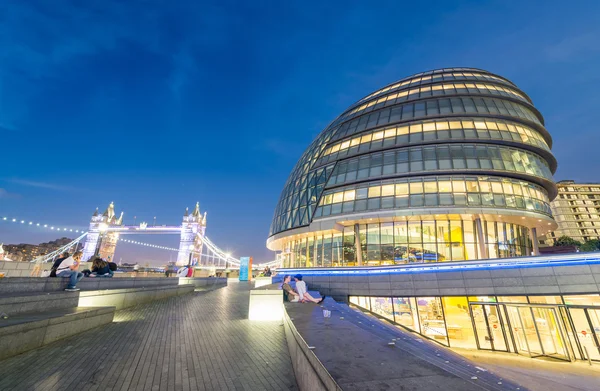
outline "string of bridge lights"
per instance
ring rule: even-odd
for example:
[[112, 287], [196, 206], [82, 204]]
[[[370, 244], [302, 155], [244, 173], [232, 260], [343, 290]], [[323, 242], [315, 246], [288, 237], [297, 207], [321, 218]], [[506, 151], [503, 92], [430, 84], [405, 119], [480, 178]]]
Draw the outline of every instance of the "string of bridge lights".
[[[152, 248], [171, 251], [179, 252], [181, 249], [147, 243], [128, 239], [119, 238], [118, 240], [121, 242], [134, 244]], [[211, 255], [207, 253], [204, 254], [198, 251], [191, 251], [191, 253], [199, 255], [202, 257], [222, 260], [228, 262], [232, 261], [227, 259], [221, 256], [215, 255]]]
[[119, 241], [127, 243], [130, 243], [143, 246], [160, 249], [164, 250], [175, 251], [179, 251], [179, 249], [174, 248], [170, 247], [157, 245], [149, 243], [141, 242], [133, 240], [119, 238]]
[[[59, 232], [72, 232], [80, 234], [87, 234], [88, 232], [82, 229], [75, 229], [63, 227], [56, 225], [48, 224], [22, 219], [3, 216], [0, 221], [10, 223], [26, 226], [37, 227]], [[234, 263], [239, 263], [239, 260], [234, 258], [228, 253], [222, 251], [206, 238], [202, 238], [204, 243], [209, 251], [213, 252], [213, 255], [206, 254], [196, 251], [191, 252], [204, 257], [218, 259]], [[118, 238], [118, 240], [122, 242], [134, 244], [152, 248], [178, 252], [180, 249], [148, 243], [127, 239]]]
[[86, 231], [84, 230], [75, 229], [55, 226], [50, 224], [45, 224], [37, 222], [14, 218], [6, 217], [2, 217], [0, 221], [17, 224], [29, 226], [33, 226], [43, 228], [45, 228], [56, 231], [65, 232], [86, 233]]

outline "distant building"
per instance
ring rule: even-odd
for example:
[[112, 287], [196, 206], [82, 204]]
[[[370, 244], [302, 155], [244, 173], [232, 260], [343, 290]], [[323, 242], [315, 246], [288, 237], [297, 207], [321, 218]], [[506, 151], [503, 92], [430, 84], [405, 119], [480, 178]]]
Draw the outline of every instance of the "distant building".
[[547, 234], [542, 240], [546, 245], [552, 245], [556, 239], [564, 235], [568, 236], [576, 240], [583, 242], [594, 239], [600, 239], [600, 183], [576, 183], [570, 179], [557, 182], [558, 191], [558, 195], [551, 203], [552, 213], [558, 225], [557, 229]]
[[73, 239], [65, 237], [49, 242], [41, 243], [37, 245], [24, 243], [18, 244], [10, 244], [4, 245], [5, 257], [11, 258], [11, 260], [16, 261], [29, 262], [41, 255], [50, 253], [70, 243]]

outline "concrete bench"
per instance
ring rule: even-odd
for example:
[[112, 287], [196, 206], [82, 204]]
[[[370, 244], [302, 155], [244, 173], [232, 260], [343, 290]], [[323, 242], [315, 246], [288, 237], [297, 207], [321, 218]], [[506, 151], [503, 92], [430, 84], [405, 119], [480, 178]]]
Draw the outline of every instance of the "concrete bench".
[[189, 293], [194, 292], [195, 288], [193, 285], [177, 285], [175, 286], [156, 286], [121, 289], [112, 289], [96, 290], [90, 291], [85, 290], [79, 291], [78, 306], [114, 306], [118, 310], [134, 306], [151, 302], [157, 300]]
[[119, 310], [165, 298], [186, 294], [198, 290], [212, 290], [226, 285], [227, 280], [223, 278], [133, 278], [129, 277], [117, 278], [85, 278], [76, 285], [82, 290], [75, 292], [64, 292], [69, 280], [64, 278], [15, 277], [0, 278], [0, 313], [7, 315], [8, 319], [0, 319], [0, 359], [5, 358], [90, 329], [112, 322], [115, 310]]
[[25, 313], [30, 313], [39, 312], [62, 309], [74, 308], [78, 306], [79, 300], [79, 292], [69, 292], [62, 291], [58, 292], [38, 292], [22, 293], [4, 294], [0, 295], [0, 312], [10, 316]]
[[191, 278], [183, 277], [179, 277], [179, 285], [194, 285], [196, 291], [204, 291], [216, 289], [227, 286], [227, 278], [211, 277], [189, 277]]
[[34, 349], [53, 342], [112, 322], [115, 311], [115, 307], [78, 307], [80, 308], [58, 309], [48, 311], [32, 313], [18, 314], [5, 319], [0, 319], [0, 360]]

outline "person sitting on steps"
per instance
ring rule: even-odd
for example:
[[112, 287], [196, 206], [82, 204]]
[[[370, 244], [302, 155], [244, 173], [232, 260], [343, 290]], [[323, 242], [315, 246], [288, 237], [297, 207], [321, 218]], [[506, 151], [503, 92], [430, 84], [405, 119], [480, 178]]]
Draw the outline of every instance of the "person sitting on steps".
[[56, 273], [57, 277], [70, 278], [68, 286], [65, 290], [68, 291], [79, 291], [80, 289], [76, 287], [76, 284], [83, 278], [83, 274], [77, 270], [79, 266], [82, 255], [82, 251], [77, 251], [72, 256], [67, 258], [63, 260], [57, 268], [57, 272]]
[[296, 282], [296, 290], [301, 298], [301, 302], [311, 301], [312, 302], [318, 304], [322, 303], [326, 297], [325, 295], [320, 299], [316, 299], [311, 296], [307, 291], [307, 287], [305, 282], [301, 280], [303, 279], [301, 274], [296, 274], [294, 278]]

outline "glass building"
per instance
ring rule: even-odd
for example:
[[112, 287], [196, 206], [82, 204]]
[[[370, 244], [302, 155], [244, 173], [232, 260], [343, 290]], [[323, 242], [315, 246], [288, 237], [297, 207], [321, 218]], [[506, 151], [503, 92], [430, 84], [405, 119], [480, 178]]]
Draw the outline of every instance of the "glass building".
[[521, 256], [537, 253], [537, 236], [557, 228], [549, 203], [557, 196], [557, 187], [551, 178], [558, 164], [551, 152], [552, 138], [544, 126], [544, 119], [527, 95], [507, 79], [483, 70], [468, 68], [448, 68], [416, 74], [375, 91], [348, 108], [318, 135], [298, 161], [285, 185], [276, 208], [267, 244], [269, 249], [281, 252], [286, 267], [376, 266], [418, 262], [435, 262]]
[[560, 237], [564, 235], [568, 236], [583, 243], [589, 240], [600, 239], [600, 183], [576, 183], [571, 180], [566, 180], [557, 182], [558, 191], [558, 195], [551, 203], [551, 207], [552, 213], [558, 224], [558, 230], [546, 234], [545, 243], [551, 245]]

